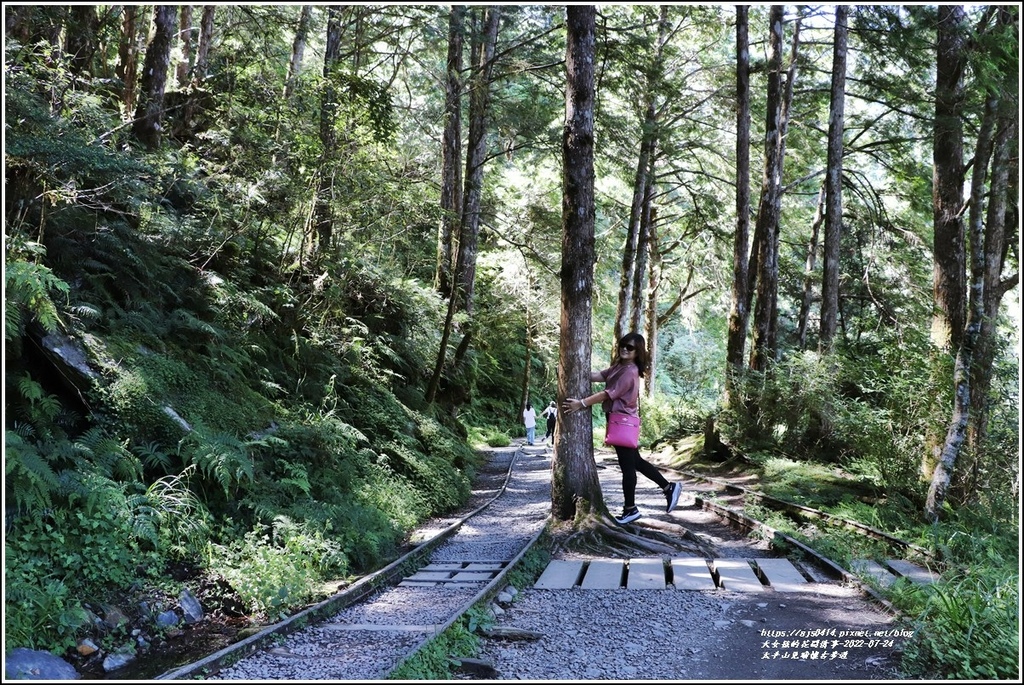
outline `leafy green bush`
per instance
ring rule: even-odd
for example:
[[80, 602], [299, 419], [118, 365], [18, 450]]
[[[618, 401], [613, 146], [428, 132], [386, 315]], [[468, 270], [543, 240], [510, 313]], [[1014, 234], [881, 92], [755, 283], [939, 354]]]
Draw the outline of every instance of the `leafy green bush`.
[[326, 540], [318, 533], [311, 535], [289, 521], [280, 520], [272, 533], [267, 530], [252, 530], [240, 540], [223, 545], [211, 544], [208, 549], [206, 564], [211, 571], [223, 577], [239, 595], [250, 611], [266, 616], [271, 622], [285, 617], [291, 610], [304, 605], [314, 598], [323, 576], [322, 569], [337, 566], [337, 557], [341, 554], [335, 543]]
[[22, 558], [8, 553], [5, 559], [5, 591], [4, 636], [7, 644], [60, 653], [75, 646], [78, 633], [87, 623], [87, 614], [80, 601], [62, 580], [41, 575], [41, 583], [29, 574], [17, 572], [16, 566]]

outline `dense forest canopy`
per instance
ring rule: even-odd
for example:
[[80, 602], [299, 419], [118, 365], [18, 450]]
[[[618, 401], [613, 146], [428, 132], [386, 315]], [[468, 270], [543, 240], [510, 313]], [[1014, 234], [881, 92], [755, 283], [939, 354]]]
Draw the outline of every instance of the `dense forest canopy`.
[[568, 314], [592, 323], [592, 365], [602, 369], [616, 338], [633, 329], [647, 336], [653, 357], [642, 403], [647, 444], [703, 433], [708, 455], [778, 455], [837, 466], [868, 482], [914, 520], [937, 524], [969, 508], [1015, 531], [1019, 507], [1019, 10], [1017, 5], [598, 5], [592, 44], [593, 250], [566, 255], [563, 215], [571, 189], [562, 156], [567, 120], [566, 8], [559, 5], [60, 5], [5, 3], [5, 577], [7, 642], [58, 649], [73, 645], [84, 598], [183, 559], [220, 571], [240, 588], [259, 566], [276, 569], [244, 599], [271, 616], [313, 578], [363, 572], [387, 560], [411, 526], [464, 500], [477, 458], [470, 445], [516, 437], [524, 403], [544, 406], [558, 394], [566, 275], [582, 269], [593, 278], [592, 295]]

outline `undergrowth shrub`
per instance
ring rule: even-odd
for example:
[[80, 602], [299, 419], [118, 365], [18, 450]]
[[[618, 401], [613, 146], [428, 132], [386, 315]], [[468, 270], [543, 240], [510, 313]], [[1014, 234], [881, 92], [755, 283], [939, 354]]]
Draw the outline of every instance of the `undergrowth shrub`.
[[300, 527], [283, 520], [271, 531], [260, 529], [252, 530], [240, 540], [223, 545], [210, 544], [205, 564], [228, 582], [251, 612], [263, 615], [272, 621], [281, 620], [290, 610], [308, 603], [315, 595], [314, 591], [323, 577], [322, 568], [336, 566], [334, 559], [339, 553], [334, 544], [325, 540], [318, 534], [308, 534]]
[[[888, 396], [903, 397], [892, 387], [886, 387], [882, 379], [871, 377], [860, 368], [859, 360], [848, 360], [837, 354], [824, 357], [810, 351], [790, 356], [776, 364], [767, 374], [747, 373], [742, 391], [757, 410], [752, 416], [742, 411], [725, 410], [719, 415], [719, 424], [724, 434], [746, 451], [765, 450], [801, 460], [815, 460], [844, 466], [874, 480], [884, 489], [894, 494], [913, 494], [917, 491], [922, 429], [921, 416], [903, 403], [890, 409]], [[897, 377], [889, 380], [893, 386], [904, 381]]]
[[478, 626], [488, 626], [494, 623], [485, 606], [474, 605], [466, 614], [460, 617], [447, 629], [420, 649], [411, 657], [402, 663], [386, 677], [390, 680], [452, 680], [452, 674], [460, 664], [460, 658], [470, 658], [479, 652], [479, 638], [475, 632]]
[[969, 574], [944, 582], [931, 585], [910, 587], [895, 597], [896, 603], [914, 618], [915, 633], [906, 650], [904, 666], [920, 677], [959, 680], [1015, 680], [1020, 677], [1019, 666], [1019, 573], [1003, 568], [984, 570], [974, 569]]

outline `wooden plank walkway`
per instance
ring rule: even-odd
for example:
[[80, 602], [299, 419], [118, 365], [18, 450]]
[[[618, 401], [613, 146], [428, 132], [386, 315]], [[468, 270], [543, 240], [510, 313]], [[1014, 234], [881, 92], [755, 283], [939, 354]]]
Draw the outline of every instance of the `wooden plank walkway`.
[[576, 585], [585, 564], [582, 560], [553, 560], [545, 569], [534, 585], [535, 589], [566, 589]]

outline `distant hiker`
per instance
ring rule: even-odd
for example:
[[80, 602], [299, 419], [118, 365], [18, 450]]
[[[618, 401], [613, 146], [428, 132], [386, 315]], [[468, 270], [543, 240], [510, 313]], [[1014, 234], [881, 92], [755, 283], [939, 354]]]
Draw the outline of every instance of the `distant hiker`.
[[[566, 398], [563, 403], [563, 411], [572, 412], [587, 408], [601, 401], [606, 416], [614, 412], [638, 418], [639, 380], [647, 366], [648, 360], [644, 336], [634, 332], [624, 335], [616, 346], [616, 361], [610, 368], [590, 374], [592, 382], [605, 382], [605, 389], [595, 394], [579, 399]], [[642, 458], [638, 448], [614, 445], [622, 475], [622, 485], [624, 500], [623, 514], [615, 519], [620, 524], [626, 524], [641, 518], [635, 503], [635, 493], [638, 471], [661, 487], [667, 501], [666, 512], [671, 513], [676, 506], [681, 492], [681, 483], [670, 483], [657, 468]]]
[[546, 428], [545, 443], [549, 440], [553, 440], [553, 436], [556, 423], [557, 410], [555, 401], [551, 401], [546, 409], [541, 414], [546, 420]]
[[523, 412], [523, 419], [526, 430], [527, 445], [534, 446], [536, 421], [536, 413], [531, 404], [527, 402], [525, 410]]

